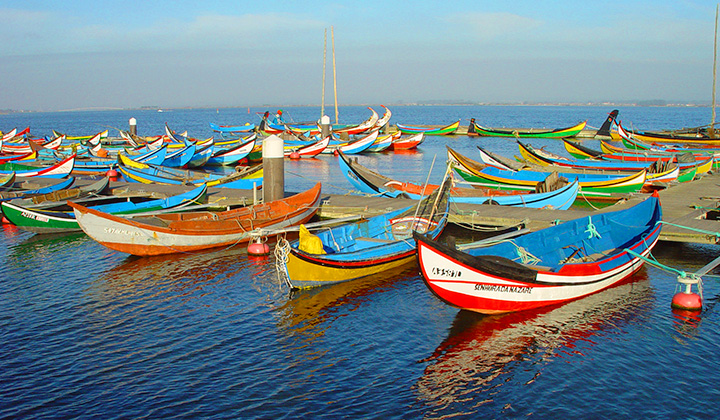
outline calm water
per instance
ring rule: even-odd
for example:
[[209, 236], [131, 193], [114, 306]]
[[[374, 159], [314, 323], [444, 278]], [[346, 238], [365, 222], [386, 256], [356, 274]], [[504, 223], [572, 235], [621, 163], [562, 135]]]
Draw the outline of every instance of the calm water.
[[[413, 268], [315, 290], [291, 293], [276, 278], [272, 259], [249, 259], [243, 247], [198, 254], [137, 258], [108, 250], [81, 234], [41, 237], [2, 225], [3, 246], [0, 251], [0, 418], [461, 418], [705, 418], [717, 416], [720, 315], [715, 310], [720, 288], [714, 276], [705, 281], [706, 309], [698, 319], [684, 319], [670, 312], [670, 302], [676, 286], [675, 275], [648, 265], [628, 283], [581, 300], [532, 312], [488, 317], [460, 311], [442, 303], [427, 290]], [[128, 118], [137, 117], [140, 134], [159, 134], [164, 122], [195, 137], [211, 136], [207, 122], [231, 124], [259, 121], [254, 109], [205, 110], [123, 111], [0, 115], [0, 130], [30, 126], [35, 135], [46, 135], [52, 129], [85, 135], [108, 127], [126, 127]], [[393, 107], [393, 123], [444, 124], [473, 117], [488, 126], [561, 127], [586, 119], [597, 128], [611, 109], [592, 107]], [[360, 156], [362, 163], [395, 178], [424, 182], [434, 159], [431, 181], [442, 176], [446, 144], [474, 157], [479, 144], [509, 156], [518, 152], [513, 140], [431, 136], [416, 153]], [[698, 126], [709, 122], [709, 108], [622, 108], [622, 121], [646, 129]], [[326, 192], [350, 192], [332, 156], [310, 161], [286, 162], [288, 190], [299, 190], [320, 179]], [[692, 272], [718, 256], [718, 247], [660, 243], [653, 253], [662, 264]], [[370, 115], [365, 107], [341, 108], [341, 122], [358, 122]], [[297, 121], [317, 119], [318, 108], [284, 108]], [[531, 143], [562, 153], [559, 142]]]

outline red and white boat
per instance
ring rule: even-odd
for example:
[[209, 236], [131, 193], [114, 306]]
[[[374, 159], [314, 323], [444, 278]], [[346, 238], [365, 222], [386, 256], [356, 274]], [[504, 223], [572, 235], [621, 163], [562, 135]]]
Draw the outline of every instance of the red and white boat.
[[418, 245], [418, 259], [424, 281], [436, 296], [456, 307], [486, 314], [495, 314], [525, 310], [566, 302], [603, 290], [631, 277], [643, 264], [643, 257], [648, 254], [657, 242], [661, 229], [662, 214], [658, 194], [654, 194], [643, 201], [628, 208], [611, 212], [597, 213], [513, 238], [494, 238], [495, 244], [487, 246], [488, 242], [463, 245], [460, 249], [428, 239], [421, 235], [415, 235]]
[[401, 137], [396, 140], [394, 140], [390, 146], [390, 150], [407, 150], [416, 148], [420, 144], [424, 141], [425, 135], [424, 133], [419, 133], [403, 138]]

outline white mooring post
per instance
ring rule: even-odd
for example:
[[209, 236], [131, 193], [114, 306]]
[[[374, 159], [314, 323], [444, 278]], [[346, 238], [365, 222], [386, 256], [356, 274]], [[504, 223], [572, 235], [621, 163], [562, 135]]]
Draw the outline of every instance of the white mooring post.
[[320, 120], [321, 134], [322, 138], [324, 138], [330, 135], [332, 128], [329, 116], [325, 115], [323, 115]]
[[136, 135], [137, 135], [137, 120], [133, 117], [129, 119], [129, 130], [131, 134]]
[[263, 140], [262, 154], [263, 158], [263, 196], [266, 203], [284, 198], [284, 143], [282, 139], [276, 135], [272, 135]]

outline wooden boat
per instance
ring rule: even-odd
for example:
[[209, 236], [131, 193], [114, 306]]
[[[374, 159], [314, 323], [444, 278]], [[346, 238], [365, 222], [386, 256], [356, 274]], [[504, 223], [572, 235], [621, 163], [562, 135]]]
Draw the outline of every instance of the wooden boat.
[[201, 146], [197, 147], [195, 153], [185, 167], [192, 168], [198, 168], [204, 166], [208, 161], [211, 157], [214, 151], [214, 140], [210, 139], [212, 140], [208, 143], [204, 144]]
[[345, 133], [349, 135], [355, 135], [365, 133], [369, 131], [378, 131], [379, 127], [378, 129], [376, 126], [379, 120], [379, 117], [376, 111], [369, 107], [367, 108], [371, 111], [371, 115], [368, 119], [357, 125], [343, 126], [337, 124], [333, 125], [332, 129], [333, 133], [338, 134]]
[[14, 184], [16, 179], [16, 176], [15, 172], [11, 172], [0, 176], [0, 191], [4, 191], [5, 189], [6, 188]]
[[[637, 171], [648, 167], [649, 162], [598, 160], [575, 160], [563, 158], [559, 159], [532, 147], [533, 146], [518, 141], [518, 143], [521, 155], [529, 162], [540, 165], [554, 165], [581, 170], [598, 170], [621, 171]], [[687, 169], [696, 165], [696, 161], [688, 162], [684, 162], [674, 161], [681, 170]]]
[[375, 128], [379, 130], [386, 126], [389, 122], [390, 118], [391, 120], [392, 112], [386, 106], [382, 105], [379, 105], [385, 110], [383, 116], [379, 118], [375, 124]]
[[0, 164], [11, 162], [16, 161], [14, 162], [26, 163], [35, 161], [38, 157], [37, 151], [33, 151], [23, 155], [0, 156]]
[[31, 143], [39, 144], [41, 146], [46, 149], [55, 150], [59, 148], [64, 138], [60, 137], [60, 138], [53, 139], [45, 141], [40, 139], [39, 143], [33, 140], [16, 143], [4, 142], [0, 143], [0, 153], [7, 154], [24, 155], [33, 151], [33, 147]]
[[174, 168], [185, 168], [196, 153], [197, 147], [195, 143], [190, 143], [178, 149], [168, 153], [163, 161], [161, 165]]
[[574, 137], [578, 134], [585, 128], [587, 121], [583, 121], [573, 126], [548, 130], [539, 129], [521, 130], [506, 130], [489, 128], [481, 126], [476, 123], [475, 122], [474, 129], [477, 135], [484, 136], [504, 137], [527, 138], [553, 138]]
[[223, 133], [245, 133], [254, 131], [256, 127], [255, 124], [250, 123], [246, 123], [245, 125], [240, 126], [220, 125], [210, 122], [209, 125], [211, 130], [216, 132]]
[[74, 211], [79, 225], [89, 236], [106, 247], [118, 251], [140, 256], [145, 256], [197, 251], [212, 248], [233, 246], [250, 240], [252, 230], [277, 230], [307, 222], [317, 213], [321, 197], [321, 184], [317, 183], [314, 187], [304, 192], [279, 200], [221, 212], [212, 211], [171, 213], [125, 218], [97, 211], [69, 202]]
[[366, 276], [381, 273], [391, 269], [413, 263], [415, 252], [415, 243], [412, 239], [412, 231], [426, 233], [433, 238], [439, 237], [446, 225], [448, 208], [447, 191], [450, 187], [451, 179], [447, 176], [442, 186], [418, 204], [365, 219], [331, 228], [324, 228], [313, 234], [301, 226], [299, 239], [285, 245], [282, 241], [278, 244], [285, 253], [283, 266], [289, 286], [295, 289], [302, 289], [347, 281]]
[[387, 134], [382, 136], [378, 136], [374, 143], [370, 147], [365, 150], [365, 152], [372, 153], [379, 153], [389, 149], [393, 142], [396, 137], [399, 138], [400, 133], [396, 134]]
[[393, 140], [389, 150], [408, 150], [417, 148], [420, 144], [424, 141], [426, 133], [421, 132], [410, 136], [405, 138], [400, 137], [400, 138]]
[[238, 164], [238, 162], [247, 156], [253, 149], [255, 147], [256, 137], [253, 138], [253, 139], [247, 142], [239, 144], [229, 148], [223, 149], [216, 149], [205, 165], [212, 166], [232, 166]]
[[404, 134], [412, 134], [423, 133], [427, 135], [449, 135], [454, 134], [457, 130], [460, 124], [460, 120], [443, 127], [437, 128], [433, 128], [413, 126], [398, 124], [396, 124], [399, 131], [400, 131]]
[[284, 151], [284, 157], [292, 157], [293, 153], [296, 153], [298, 157], [303, 158], [312, 158], [323, 152], [328, 146], [330, 142], [331, 136], [326, 136], [326, 137], [313, 143], [312, 143], [297, 147], [285, 148]]
[[[493, 189], [451, 187], [449, 200], [456, 203], [489, 204], [533, 208], [549, 208], [563, 210], [570, 208], [575, 200], [579, 189], [578, 181], [573, 181], [564, 185], [555, 190], [538, 193], [523, 191], [510, 192]], [[400, 182], [389, 178], [375, 172], [340, 153], [338, 160], [341, 171], [349, 182], [360, 192], [377, 196], [396, 197], [406, 197], [414, 199], [421, 199], [437, 189], [439, 185], [420, 185], [407, 182]]]
[[438, 242], [422, 235], [414, 235], [418, 245], [418, 259], [423, 279], [436, 296], [453, 306], [486, 314], [495, 314], [525, 310], [570, 301], [605, 289], [631, 277], [643, 264], [642, 256], [648, 255], [657, 242], [661, 229], [661, 208], [657, 193], [641, 202], [626, 209], [592, 215], [569, 221], [489, 246], [485, 243], [466, 245], [459, 249]]
[[331, 154], [337, 151], [347, 154], [357, 154], [366, 151], [374, 142], [377, 138], [379, 132], [378, 130], [374, 130], [363, 137], [353, 141], [338, 145], [330, 145], [322, 151], [324, 152], [322, 153]]
[[[453, 164], [453, 169], [466, 181], [477, 185], [481, 187], [514, 190], [534, 191], [538, 182], [545, 180], [552, 172], [547, 172], [528, 170], [509, 170], [483, 165], [459, 153], [448, 146], [448, 160]], [[647, 169], [641, 169], [633, 173], [621, 173], [577, 172], [558, 172], [558, 176], [564, 177], [569, 180], [578, 179], [580, 187], [580, 195], [589, 199], [610, 197], [612, 194], [640, 192], [646, 181]]]
[[[75, 182], [77, 178], [69, 177], [53, 184], [40, 187], [35, 184], [30, 185], [32, 178], [26, 179], [22, 181], [16, 181], [3, 187], [0, 191], [0, 200], [4, 200], [13, 199], [43, 195], [70, 188]], [[106, 179], [108, 183], [110, 181]]]
[[[654, 132], [631, 130], [624, 130], [635, 139], [647, 143], [664, 143], [688, 145], [720, 146], [720, 139], [713, 139], [701, 134], [689, 135], [685, 133], [680, 134], [672, 132]], [[614, 140], [621, 140], [621, 135], [614, 129], [611, 133], [611, 138]]]
[[54, 162], [44, 166], [37, 166], [23, 165], [14, 161], [3, 164], [0, 164], [0, 175], [4, 175], [10, 172], [15, 172], [17, 176], [26, 177], [62, 178], [68, 177], [73, 170], [76, 156], [75, 153], [59, 162]]
[[134, 182], [147, 184], [156, 183], [166, 185], [199, 185], [205, 183], [209, 186], [244, 189], [258, 188], [262, 185], [263, 177], [262, 164], [238, 170], [230, 174], [216, 174], [192, 170], [185, 170], [174, 168], [168, 168], [158, 165], [144, 164], [131, 161], [126, 155], [120, 153], [119, 158], [120, 163], [118, 169], [123, 178], [128, 182]]
[[[39, 234], [81, 231], [72, 208], [65, 202], [47, 202], [37, 205], [21, 205], [16, 201], [9, 201], [0, 203], [4, 215], [9, 222], [24, 230]], [[203, 184], [188, 191], [177, 195], [162, 199], [158, 199], [145, 195], [132, 197], [124, 196], [95, 196], [81, 200], [76, 198], [72, 198], [73, 202], [98, 211], [118, 215], [125, 215], [172, 209], [179, 210], [194, 204], [199, 204], [207, 199], [207, 186]]]

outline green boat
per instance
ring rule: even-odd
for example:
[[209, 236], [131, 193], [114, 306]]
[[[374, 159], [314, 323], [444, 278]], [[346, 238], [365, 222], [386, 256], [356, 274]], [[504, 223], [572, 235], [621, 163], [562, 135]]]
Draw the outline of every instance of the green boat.
[[[72, 209], [63, 201], [33, 207], [16, 205], [11, 202], [2, 202], [2, 210], [5, 217], [9, 222], [24, 230], [35, 233], [60, 233], [81, 231]], [[119, 215], [125, 215], [171, 209], [179, 210], [190, 205], [199, 204], [207, 199], [207, 186], [204, 184], [200, 186], [181, 194], [162, 199], [157, 199], [145, 196], [139, 197], [104, 196], [95, 197], [81, 201], [83, 205], [104, 212]]]
[[471, 127], [475, 134], [480, 136], [501, 137], [528, 138], [555, 138], [576, 137], [585, 127], [588, 121], [583, 121], [573, 126], [564, 128], [559, 128], [551, 130], [538, 129], [518, 130], [503, 130], [484, 127], [474, 123]]
[[456, 121], [456, 122], [446, 126], [438, 128], [432, 128], [412, 126], [396, 124], [398, 130], [405, 134], [412, 134], [423, 133], [427, 135], [449, 135], [454, 134], [457, 130], [459, 126], [460, 120]]

